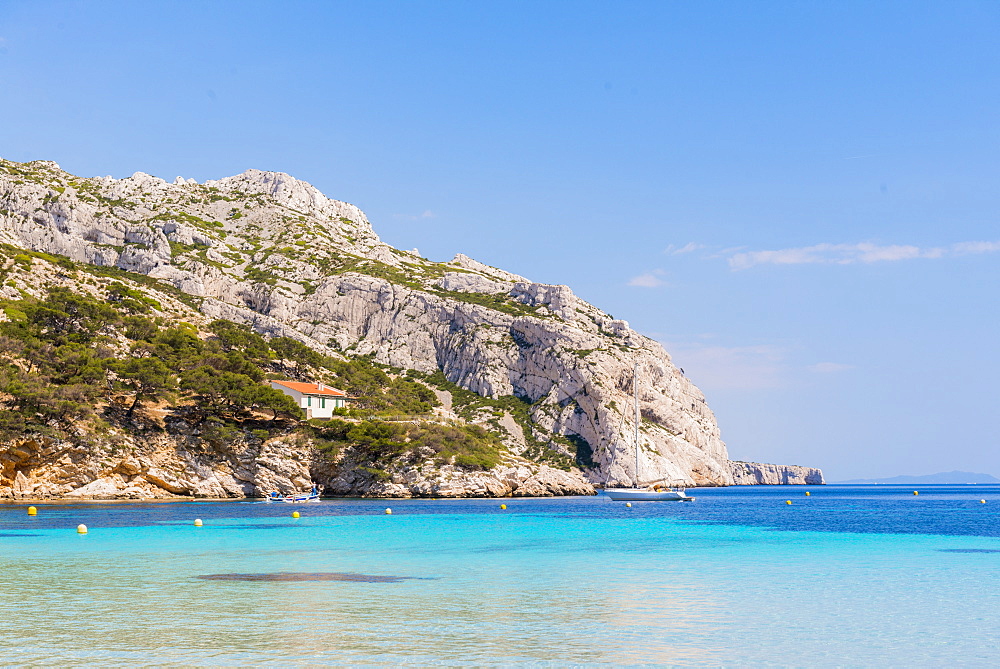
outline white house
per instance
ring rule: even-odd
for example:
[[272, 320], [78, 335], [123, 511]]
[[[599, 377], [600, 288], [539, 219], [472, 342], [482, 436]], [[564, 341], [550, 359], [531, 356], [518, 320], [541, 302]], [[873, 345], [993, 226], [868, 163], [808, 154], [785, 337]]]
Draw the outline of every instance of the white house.
[[345, 407], [347, 397], [345, 392], [320, 384], [278, 380], [273, 380], [270, 384], [272, 388], [276, 389], [293, 398], [300, 407], [304, 409], [307, 419], [314, 418], [331, 418], [335, 409]]

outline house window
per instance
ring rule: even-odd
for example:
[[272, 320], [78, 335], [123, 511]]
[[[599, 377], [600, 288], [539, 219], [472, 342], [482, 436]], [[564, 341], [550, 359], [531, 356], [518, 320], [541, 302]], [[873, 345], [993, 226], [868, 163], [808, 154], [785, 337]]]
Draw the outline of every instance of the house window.
[[325, 398], [321, 398], [320, 403], [321, 401], [320, 408], [326, 409], [326, 403]]
[[307, 406], [310, 407], [312, 406], [311, 400], [313, 399], [311, 397], [307, 397]]

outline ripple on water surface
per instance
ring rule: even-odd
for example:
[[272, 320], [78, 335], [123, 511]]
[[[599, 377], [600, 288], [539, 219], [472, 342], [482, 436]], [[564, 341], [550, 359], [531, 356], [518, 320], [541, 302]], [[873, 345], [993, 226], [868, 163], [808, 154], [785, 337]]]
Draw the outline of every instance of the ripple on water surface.
[[292, 582], [325, 581], [359, 582], [368, 583], [395, 583], [419, 577], [376, 575], [353, 573], [327, 572], [312, 573], [292, 572], [276, 572], [274, 573], [232, 573], [199, 575], [194, 578], [205, 580], [264, 582]]

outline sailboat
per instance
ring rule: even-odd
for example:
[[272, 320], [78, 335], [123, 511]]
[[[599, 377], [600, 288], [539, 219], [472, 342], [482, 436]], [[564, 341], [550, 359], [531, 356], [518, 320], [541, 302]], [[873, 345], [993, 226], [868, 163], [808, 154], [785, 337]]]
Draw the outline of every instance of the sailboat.
[[634, 414], [635, 434], [634, 439], [635, 461], [634, 478], [632, 487], [605, 488], [605, 494], [614, 501], [692, 501], [696, 498], [688, 496], [683, 488], [674, 486], [664, 487], [658, 484], [640, 486], [639, 479], [639, 434], [640, 416], [638, 396], [638, 362], [635, 362], [633, 381], [634, 399]]

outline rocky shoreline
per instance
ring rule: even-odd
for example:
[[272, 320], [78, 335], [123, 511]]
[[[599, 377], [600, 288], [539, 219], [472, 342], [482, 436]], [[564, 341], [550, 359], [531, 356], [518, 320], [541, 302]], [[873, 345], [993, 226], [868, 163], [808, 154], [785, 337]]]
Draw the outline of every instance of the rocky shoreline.
[[69, 500], [106, 499], [226, 499], [263, 497], [274, 491], [286, 494], [317, 486], [325, 496], [383, 498], [439, 497], [454, 498], [497, 497], [537, 497], [597, 494], [594, 486], [585, 479], [579, 470], [565, 471], [512, 456], [490, 470], [471, 470], [449, 465], [439, 465], [431, 461], [398, 465], [384, 477], [376, 476], [348, 462], [329, 457], [305, 441], [279, 438], [265, 442], [242, 440], [209, 448], [191, 439], [161, 434], [144, 436], [140, 441], [129, 437], [113, 446], [100, 444], [84, 447], [64, 442], [42, 443], [28, 439], [0, 452], [0, 481], [9, 481], [9, 485], [0, 485], [0, 499], [64, 499]]
[[[163, 435], [145, 439], [143, 448], [134, 442], [128, 454], [116, 456], [111, 448], [83, 448], [60, 442], [46, 444], [26, 440], [0, 454], [0, 473], [11, 485], [0, 486], [0, 499], [13, 501], [158, 500], [166, 501], [262, 498], [274, 490], [283, 494], [304, 490], [316, 485], [325, 497], [364, 498], [474, 498], [543, 497], [598, 494], [599, 488], [588, 481], [580, 470], [565, 471], [512, 456], [493, 469], [476, 471], [428, 462], [399, 466], [383, 481], [347, 463], [328, 458], [307, 443], [278, 439], [265, 443], [240, 441], [220, 450], [208, 450]], [[731, 461], [734, 482], [738, 485], [823, 484], [822, 472], [814, 468]]]

